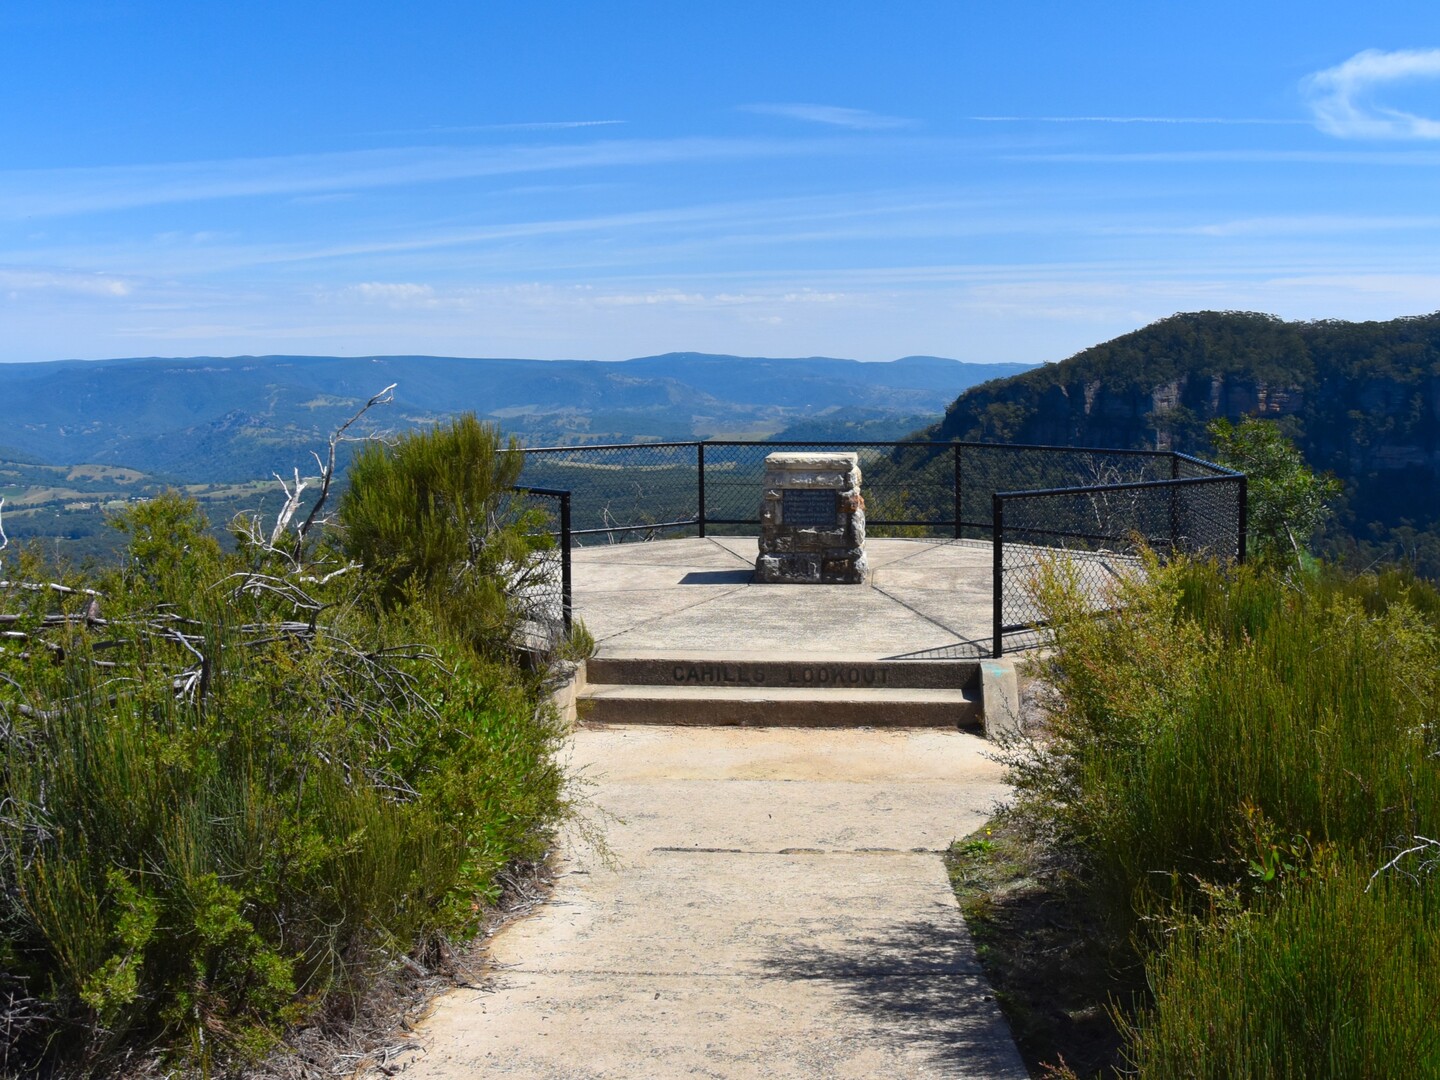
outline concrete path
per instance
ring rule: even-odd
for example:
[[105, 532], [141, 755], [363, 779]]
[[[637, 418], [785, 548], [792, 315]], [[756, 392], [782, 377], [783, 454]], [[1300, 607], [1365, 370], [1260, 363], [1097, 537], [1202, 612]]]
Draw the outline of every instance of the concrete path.
[[421, 1032], [428, 1051], [405, 1071], [413, 1078], [520, 1077], [548, 1080], [671, 1078], [1023, 1078], [1027, 1074], [983, 978], [939, 855], [953, 839], [975, 830], [1004, 791], [998, 765], [984, 758], [985, 741], [959, 732], [617, 727], [577, 731], [572, 742], [573, 766], [591, 779], [594, 804], [615, 817], [605, 828], [616, 862], [608, 867], [582, 849], [568, 853], [551, 902], [493, 939], [494, 975], [486, 991], [458, 990], [442, 999]]

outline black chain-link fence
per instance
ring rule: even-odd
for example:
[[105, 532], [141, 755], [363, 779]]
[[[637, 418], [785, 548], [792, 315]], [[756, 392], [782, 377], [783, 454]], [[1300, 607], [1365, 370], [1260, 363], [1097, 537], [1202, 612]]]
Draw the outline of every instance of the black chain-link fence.
[[963, 537], [991, 539], [994, 493], [1042, 490], [1147, 482], [1174, 478], [1172, 455], [1165, 452], [1115, 450], [1004, 444], [956, 444], [960, 515]]
[[1033, 629], [1037, 617], [1029, 587], [1044, 552], [1067, 551], [1098, 602], [1105, 582], [1134, 569], [1142, 544], [1165, 556], [1176, 553], [1244, 558], [1245, 478], [1199, 459], [1171, 452], [970, 443], [908, 442], [768, 442], [718, 441], [534, 448], [525, 450], [524, 485], [571, 493], [573, 542], [619, 542], [691, 535], [752, 534], [758, 529], [765, 456], [775, 452], [854, 452], [860, 461], [869, 535], [982, 540], [994, 542], [994, 649], [998, 656], [1006, 640]]
[[572, 498], [572, 533], [577, 543], [601, 541], [613, 543], [679, 536], [695, 529], [699, 518], [699, 443], [654, 443], [526, 449], [521, 482], [526, 487], [570, 491]]
[[547, 655], [553, 652], [568, 635], [572, 623], [571, 518], [571, 496], [569, 491], [525, 486], [514, 490], [505, 510], [510, 519], [538, 541], [536, 547], [523, 566], [513, 566], [507, 590], [518, 616], [515, 644], [523, 650]]
[[1244, 559], [1246, 478], [1194, 459], [1175, 461], [1176, 472], [1209, 473], [1156, 481], [1017, 492], [996, 492], [992, 497], [994, 560], [994, 654], [1000, 655], [1007, 636], [1031, 631], [1040, 621], [1032, 586], [1043, 562], [1062, 554], [1083, 593], [1089, 596], [1096, 611], [1107, 607], [1116, 581], [1139, 570], [1141, 549], [1149, 549], [1164, 559], [1177, 555]]

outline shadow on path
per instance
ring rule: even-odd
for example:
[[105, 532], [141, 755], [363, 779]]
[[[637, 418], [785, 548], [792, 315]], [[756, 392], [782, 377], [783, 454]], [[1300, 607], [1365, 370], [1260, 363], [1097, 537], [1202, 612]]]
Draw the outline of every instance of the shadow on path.
[[881, 1029], [895, 1032], [958, 1076], [1026, 1076], [1009, 1031], [991, 1001], [991, 991], [975, 958], [973, 945], [960, 924], [959, 912], [947, 913], [943, 921], [913, 920], [861, 933], [837, 949], [795, 940], [761, 963], [771, 974], [785, 978], [823, 981], [834, 986], [843, 1004]]
[[711, 585], [736, 584], [750, 584], [754, 571], [747, 569], [738, 570], [692, 571], [684, 575], [678, 582], [682, 585]]

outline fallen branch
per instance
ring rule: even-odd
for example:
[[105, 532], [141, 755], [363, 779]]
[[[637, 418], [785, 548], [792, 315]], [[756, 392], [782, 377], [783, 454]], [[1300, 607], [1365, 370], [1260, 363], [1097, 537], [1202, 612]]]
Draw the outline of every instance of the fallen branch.
[[10, 588], [31, 591], [51, 591], [64, 595], [82, 595], [100, 598], [104, 595], [98, 591], [90, 589], [73, 588], [52, 582], [40, 583], [0, 580], [0, 589]]
[[[1368, 892], [1380, 875], [1388, 870], [1398, 869], [1401, 861], [1412, 855], [1427, 851], [1432, 851], [1436, 854], [1426, 863], [1427, 868], [1440, 862], [1440, 841], [1417, 835], [1411, 839], [1420, 842], [1403, 850], [1373, 873], [1370, 878], [1364, 891]], [[1399, 871], [1414, 879], [1415, 875], [1403, 870]]]

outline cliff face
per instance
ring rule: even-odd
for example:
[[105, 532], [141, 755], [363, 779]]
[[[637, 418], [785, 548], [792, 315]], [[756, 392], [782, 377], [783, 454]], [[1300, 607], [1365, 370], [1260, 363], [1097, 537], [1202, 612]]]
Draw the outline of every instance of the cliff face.
[[1195, 450], [1194, 437], [1203, 434], [1204, 423], [1216, 417], [1262, 416], [1271, 419], [1303, 413], [1306, 394], [1304, 386], [1272, 383], [1233, 373], [1170, 379], [1154, 385], [1110, 385], [1099, 379], [1078, 379], [1049, 386], [1037, 394], [999, 391], [990, 402], [1020, 406], [1020, 412], [987, 407], [980, 420], [999, 436], [1002, 429], [1015, 435], [1017, 441], [1043, 443]]
[[1389, 527], [1407, 520], [1423, 526], [1440, 518], [1440, 314], [1380, 323], [1289, 323], [1261, 314], [1204, 312], [1178, 315], [1023, 375], [974, 388], [959, 397], [927, 437], [1091, 446], [1176, 449], [1204, 455], [1209, 449], [1204, 427], [1211, 419], [1256, 416], [1281, 421], [1314, 468], [1335, 472], [1346, 484], [1350, 525], [1358, 530], [1372, 522]]

